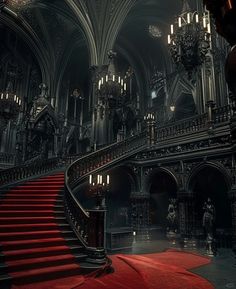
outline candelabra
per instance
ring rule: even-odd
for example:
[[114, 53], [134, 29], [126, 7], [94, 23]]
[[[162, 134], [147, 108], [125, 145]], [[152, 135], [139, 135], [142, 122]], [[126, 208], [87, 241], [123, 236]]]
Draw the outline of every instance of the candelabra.
[[97, 176], [90, 175], [89, 178], [90, 191], [91, 195], [95, 198], [96, 202], [95, 209], [105, 209], [105, 195], [108, 190], [109, 190], [110, 182], [110, 176], [108, 175], [106, 175], [105, 179], [103, 176], [98, 174]]
[[199, 13], [196, 11], [192, 12], [188, 4], [187, 0], [184, 0], [182, 13], [177, 17], [175, 23], [170, 25], [170, 33], [168, 36], [168, 43], [171, 56], [173, 60], [177, 66], [182, 65], [188, 73], [190, 78], [193, 71], [205, 61], [206, 56], [210, 49], [211, 33], [210, 17], [208, 12], [204, 12], [203, 14]]

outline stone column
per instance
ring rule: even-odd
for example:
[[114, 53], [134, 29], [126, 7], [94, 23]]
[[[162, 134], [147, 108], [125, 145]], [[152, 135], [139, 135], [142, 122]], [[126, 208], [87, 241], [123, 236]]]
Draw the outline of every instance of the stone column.
[[232, 187], [230, 192], [229, 193], [229, 197], [231, 201], [231, 205], [232, 219], [232, 246], [233, 250], [235, 253], [236, 255], [236, 185], [235, 183]]

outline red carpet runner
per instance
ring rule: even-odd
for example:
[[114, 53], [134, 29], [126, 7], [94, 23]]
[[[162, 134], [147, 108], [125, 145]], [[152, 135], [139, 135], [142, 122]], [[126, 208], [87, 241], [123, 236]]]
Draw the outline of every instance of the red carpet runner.
[[58, 280], [25, 285], [26, 286], [14, 286], [10, 289], [213, 289], [213, 286], [206, 280], [186, 270], [209, 264], [210, 260], [204, 257], [189, 253], [174, 251], [168, 251], [163, 253], [140, 255], [115, 255], [111, 257], [113, 264], [114, 271], [115, 272], [98, 277], [92, 275], [88, 276], [82, 276], [63, 278]]
[[[61, 192], [64, 186], [64, 174], [60, 173], [52, 176], [48, 176], [33, 180], [12, 189], [6, 193], [0, 203], [0, 249], [2, 253], [1, 260], [1, 269], [12, 278], [12, 284], [24, 284], [67, 276], [76, 275], [80, 272], [80, 268], [76, 260], [76, 255], [81, 248], [78, 244], [78, 240], [73, 238], [71, 230], [64, 217], [62, 196]], [[65, 239], [68, 239], [74, 246], [68, 247]], [[84, 257], [81, 253], [79, 257]]]

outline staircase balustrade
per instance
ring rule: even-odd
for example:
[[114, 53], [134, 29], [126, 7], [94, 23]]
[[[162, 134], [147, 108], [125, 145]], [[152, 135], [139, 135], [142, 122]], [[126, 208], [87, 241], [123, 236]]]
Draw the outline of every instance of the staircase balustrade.
[[15, 155], [14, 154], [6, 153], [2, 153], [1, 151], [0, 156], [0, 163], [9, 164], [14, 164], [15, 159]]
[[119, 161], [136, 153], [146, 147], [146, 132], [143, 132], [138, 135], [133, 136], [123, 141], [115, 143], [80, 158], [70, 165], [67, 170], [65, 176], [65, 211], [69, 222], [76, 234], [86, 248], [90, 257], [98, 262], [104, 258], [105, 254], [103, 246], [104, 246], [104, 220], [105, 210], [90, 210], [83, 208], [79, 201], [75, 196], [74, 192], [77, 187], [84, 182], [89, 175], [108, 168]]
[[37, 160], [33, 162], [19, 166], [17, 166], [1, 171], [0, 176], [0, 186], [6, 185], [14, 182], [29, 178], [30, 177], [39, 175], [56, 169], [60, 167], [61, 167], [61, 160], [58, 158], [50, 158], [52, 159], [42, 160]]

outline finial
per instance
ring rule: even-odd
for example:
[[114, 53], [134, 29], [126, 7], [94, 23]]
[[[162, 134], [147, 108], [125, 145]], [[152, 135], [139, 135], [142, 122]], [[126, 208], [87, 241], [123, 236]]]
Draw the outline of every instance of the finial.
[[48, 88], [46, 85], [47, 84], [41, 83], [39, 86], [39, 87], [41, 91], [40, 96], [46, 98], [47, 98], [47, 94]]
[[182, 13], [190, 12], [191, 10], [188, 0], [183, 0], [183, 4]]

